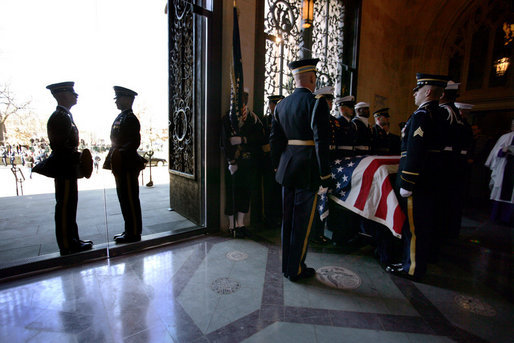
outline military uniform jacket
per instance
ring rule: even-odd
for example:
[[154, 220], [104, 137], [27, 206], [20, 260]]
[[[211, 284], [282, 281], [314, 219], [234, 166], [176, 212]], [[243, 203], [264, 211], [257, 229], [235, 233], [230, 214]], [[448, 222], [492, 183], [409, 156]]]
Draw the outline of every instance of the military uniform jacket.
[[79, 163], [80, 155], [77, 149], [79, 144], [79, 133], [70, 113], [67, 109], [58, 105], [56, 109], [50, 117], [47, 123], [47, 131], [52, 151], [50, 156], [40, 168], [44, 168], [48, 171], [45, 175], [53, 177], [60, 176], [68, 176], [77, 177], [77, 167]]
[[[236, 161], [240, 159], [253, 159], [261, 157], [262, 153], [262, 146], [268, 143], [267, 142], [264, 132], [264, 128], [262, 123], [255, 113], [249, 111], [245, 121], [239, 123], [239, 132], [236, 134], [232, 127], [229, 114], [225, 115], [222, 119], [222, 131], [221, 144], [224, 151], [227, 161]], [[244, 143], [236, 145], [232, 145], [230, 142], [230, 138], [236, 136], [242, 137]]]
[[473, 138], [471, 128], [465, 119], [461, 116], [460, 112], [456, 107], [454, 103], [450, 103], [439, 105], [443, 109], [440, 123], [444, 144], [443, 151], [451, 151], [458, 157], [463, 158], [468, 156], [471, 148]]
[[356, 127], [356, 132], [354, 144], [356, 150], [367, 150], [361, 147], [367, 147], [369, 154], [372, 144], [372, 136], [371, 129], [357, 116], [352, 119], [352, 123], [354, 123]]
[[139, 121], [131, 109], [123, 111], [117, 116], [112, 125], [110, 137], [111, 141], [111, 147], [104, 163], [103, 168], [106, 169], [111, 169], [111, 157], [114, 150], [118, 150], [121, 154], [122, 158], [122, 163], [121, 168], [125, 171], [139, 171], [143, 169], [146, 160], [137, 153], [141, 138], [140, 133], [140, 125]]
[[401, 156], [398, 173], [398, 181], [399, 187], [412, 191], [419, 187], [431, 187], [441, 180], [439, 178], [441, 172], [440, 155], [441, 148], [443, 144], [440, 132], [437, 126], [437, 120], [441, 115], [441, 110], [437, 101], [431, 101], [423, 104], [411, 115], [402, 130], [401, 147]]
[[[292, 94], [281, 101], [276, 106], [272, 124], [270, 139], [272, 163], [277, 170], [276, 175], [276, 181], [283, 186], [295, 188], [317, 190], [321, 182], [320, 177], [330, 175], [329, 146], [330, 142], [329, 113], [327, 102], [314, 96], [311, 91], [305, 88], [296, 88]], [[309, 141], [315, 143], [312, 145], [295, 145], [287, 142], [290, 140]]]

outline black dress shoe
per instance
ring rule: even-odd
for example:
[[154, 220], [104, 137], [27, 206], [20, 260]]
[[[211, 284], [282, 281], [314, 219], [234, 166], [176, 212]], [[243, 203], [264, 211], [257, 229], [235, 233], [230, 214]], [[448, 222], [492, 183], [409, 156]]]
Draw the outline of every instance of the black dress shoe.
[[402, 272], [403, 270], [403, 263], [395, 263], [387, 265], [385, 268], [384, 268], [386, 272], [393, 273], [393, 274]]
[[89, 240], [79, 240], [79, 242], [86, 244], [88, 244], [93, 245], [93, 241]]
[[289, 280], [293, 282], [296, 282], [302, 279], [310, 278], [316, 275], [316, 273], [315, 269], [306, 267], [308, 268], [304, 268], [300, 274], [295, 276], [289, 276]]
[[92, 249], [93, 243], [94, 242], [88, 241], [91, 243], [83, 242], [79, 240], [78, 242], [71, 247], [67, 249], [60, 249], [60, 254], [63, 255], [67, 255], [84, 251]]
[[128, 243], [137, 242], [141, 240], [141, 235], [131, 236], [124, 234], [120, 236], [119, 236], [114, 239], [117, 244], [120, 243]]
[[124, 232], [122, 233], [121, 233], [114, 235], [113, 239], [116, 240], [116, 238], [121, 237], [125, 235], [125, 232]]
[[241, 227], [236, 227], [234, 230], [234, 238], [245, 238], [246, 234], [247, 234], [246, 229], [247, 228], [243, 226]]

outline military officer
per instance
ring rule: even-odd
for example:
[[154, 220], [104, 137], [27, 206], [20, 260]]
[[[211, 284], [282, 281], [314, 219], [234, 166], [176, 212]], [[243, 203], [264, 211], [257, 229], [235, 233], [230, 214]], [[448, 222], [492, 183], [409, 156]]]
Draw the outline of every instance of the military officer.
[[367, 155], [371, 154], [372, 139], [372, 135], [371, 130], [369, 126], [369, 104], [365, 102], [360, 102], [355, 105], [355, 109], [356, 115], [351, 121], [356, 125], [356, 133], [354, 147], [356, 155]]
[[275, 180], [275, 173], [271, 161], [269, 139], [270, 131], [271, 133], [272, 118], [276, 104], [285, 97], [282, 95], [272, 95], [268, 97], [268, 114], [263, 117], [263, 124], [265, 133], [264, 136], [264, 145], [262, 146], [263, 156], [263, 173], [262, 177], [263, 185], [263, 208], [264, 222], [273, 227], [277, 227], [280, 225], [282, 213], [281, 208], [281, 187]]
[[[441, 153], [442, 162], [446, 170], [446, 176], [442, 181], [441, 208], [440, 216], [437, 227], [440, 231], [437, 235], [439, 238], [444, 237], [457, 238], [461, 229], [462, 206], [465, 186], [463, 174], [467, 168], [467, 161], [470, 154], [473, 137], [471, 128], [467, 121], [461, 114], [455, 104], [458, 94], [460, 83], [449, 81], [439, 102], [440, 106], [444, 109], [441, 124], [444, 129], [445, 139], [443, 149]], [[436, 248], [433, 258], [437, 258], [438, 252]], [[434, 241], [437, 241], [437, 237], [434, 237]]]
[[242, 114], [238, 119], [238, 126], [237, 131], [233, 128], [228, 114], [222, 118], [222, 144], [228, 165], [228, 169], [229, 173], [225, 173], [225, 215], [227, 215], [229, 220], [229, 230], [235, 238], [242, 238], [247, 235], [247, 230], [245, 224], [245, 217], [249, 211], [251, 196], [257, 182], [257, 172], [262, 155], [262, 147], [265, 143], [264, 128], [260, 120], [257, 115], [248, 109], [247, 104], [248, 95], [245, 91], [246, 95], [243, 98], [243, 109]]
[[329, 150], [330, 137], [329, 128], [329, 110], [327, 102], [320, 97], [315, 97], [313, 93], [316, 83], [316, 65], [320, 59], [305, 59], [292, 62], [288, 65], [292, 72], [296, 87], [293, 93], [277, 104], [274, 114], [270, 138], [271, 152], [273, 164], [277, 170], [276, 179], [283, 187], [282, 256], [282, 273], [292, 281], [315, 276], [315, 269], [306, 267], [305, 260], [313, 218], [316, 213], [317, 195], [320, 185], [328, 189], [333, 183], [330, 171]]
[[56, 237], [61, 255], [65, 255], [91, 249], [93, 245], [92, 241], [84, 241], [79, 239], [78, 228], [76, 221], [76, 217], [78, 197], [77, 178], [85, 177], [90, 178], [92, 171], [92, 159], [90, 151], [85, 148], [82, 153], [78, 152], [79, 140], [79, 133], [70, 110], [77, 102], [78, 95], [74, 90], [74, 82], [63, 82], [49, 85], [45, 88], [50, 90], [57, 102], [57, 108], [50, 117], [47, 124], [47, 130], [52, 152], [48, 158], [35, 166], [32, 171], [54, 178], [56, 203], [55, 212]]
[[404, 244], [403, 262], [398, 265], [390, 265], [386, 269], [400, 275], [418, 280], [425, 275], [429, 258], [430, 240], [430, 233], [434, 226], [439, 196], [437, 183], [443, 178], [440, 161], [440, 152], [443, 145], [437, 118], [443, 117], [438, 103], [448, 79], [446, 76], [417, 73], [417, 85], [413, 91], [414, 101], [418, 108], [410, 117], [402, 130], [401, 155], [397, 179], [397, 187], [399, 188], [400, 204], [407, 217], [402, 233]]
[[136, 242], [141, 240], [142, 227], [142, 220], [141, 207], [139, 197], [139, 190], [138, 179], [140, 171], [144, 169], [146, 160], [138, 154], [137, 150], [140, 144], [141, 139], [140, 130], [140, 122], [132, 111], [132, 107], [135, 97], [139, 94], [134, 91], [120, 86], [114, 86], [115, 98], [115, 103], [117, 107], [121, 112], [116, 118], [112, 124], [110, 137], [111, 141], [111, 146], [102, 168], [111, 170], [115, 179], [117, 193], [122, 213], [125, 223], [124, 232], [114, 236], [115, 243], [123, 243]]
[[400, 137], [391, 133], [390, 132], [389, 112], [389, 108], [383, 108], [374, 112], [373, 115], [375, 120], [375, 124], [372, 129], [372, 138], [373, 146], [372, 150], [374, 154], [381, 155], [400, 155]]
[[340, 114], [338, 118], [340, 126], [340, 132], [336, 146], [336, 158], [340, 159], [355, 156], [355, 147], [354, 147], [357, 131], [357, 125], [352, 120], [354, 115], [353, 108], [355, 104], [355, 97], [350, 95], [335, 100], [336, 105]]

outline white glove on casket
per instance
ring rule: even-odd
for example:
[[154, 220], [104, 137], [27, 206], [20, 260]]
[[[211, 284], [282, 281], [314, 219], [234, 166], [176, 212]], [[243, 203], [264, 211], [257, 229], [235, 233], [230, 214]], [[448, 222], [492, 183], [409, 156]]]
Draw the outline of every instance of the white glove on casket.
[[230, 137], [229, 140], [232, 146], [233, 145], [238, 145], [242, 143], [242, 137], [238, 136], [233, 136], [235, 137]]
[[401, 197], [408, 197], [412, 195], [412, 191], [409, 191], [402, 188], [400, 188], [400, 193]]
[[230, 170], [231, 175], [235, 175], [234, 174], [238, 169], [238, 168], [237, 164], [232, 164], [234, 165], [229, 165], [228, 168], [229, 172]]

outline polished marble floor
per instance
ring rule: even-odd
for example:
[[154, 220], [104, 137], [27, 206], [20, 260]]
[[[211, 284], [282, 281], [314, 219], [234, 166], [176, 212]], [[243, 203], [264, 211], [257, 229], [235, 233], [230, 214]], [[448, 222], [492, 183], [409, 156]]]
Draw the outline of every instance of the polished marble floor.
[[[417, 283], [385, 273], [373, 256], [373, 249], [367, 246], [351, 251], [331, 246], [311, 245], [306, 262], [321, 272], [324, 267], [345, 271], [338, 276], [349, 281], [340, 288], [329, 287], [318, 279], [292, 283], [281, 275], [280, 237], [278, 230], [254, 229], [251, 238], [234, 240], [223, 234], [203, 236], [138, 253], [85, 264], [0, 283], [0, 342], [7, 342], [328, 342], [513, 342], [514, 306], [512, 302], [512, 253], [493, 247], [470, 245], [468, 237], [481, 230], [471, 218], [465, 225], [460, 243], [449, 243], [443, 251], [443, 260], [430, 267], [426, 283]], [[480, 263], [470, 265], [470, 261], [483, 261], [489, 257], [504, 264], [503, 277], [483, 269]], [[469, 254], [466, 260], [461, 254]], [[494, 282], [503, 278], [508, 281]]]

